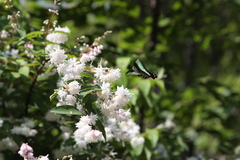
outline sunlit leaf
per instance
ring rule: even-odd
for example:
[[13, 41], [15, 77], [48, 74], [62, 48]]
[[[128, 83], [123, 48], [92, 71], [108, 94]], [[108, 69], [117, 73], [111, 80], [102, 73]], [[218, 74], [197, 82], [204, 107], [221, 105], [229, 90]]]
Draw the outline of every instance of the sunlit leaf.
[[20, 74], [25, 76], [28, 77], [29, 75], [29, 71], [30, 71], [29, 67], [25, 66], [24, 66], [20, 68], [19, 71]]
[[50, 101], [51, 101], [57, 96], [57, 92], [54, 92], [50, 97]]
[[20, 37], [24, 37], [26, 35], [26, 31], [25, 30], [21, 28], [18, 28], [16, 29], [20, 36]]
[[82, 114], [79, 110], [72, 106], [66, 105], [62, 106], [59, 106], [54, 108], [49, 111], [51, 112], [60, 114], [75, 115], [82, 115]]
[[147, 129], [146, 131], [148, 139], [150, 140], [152, 147], [152, 148], [156, 147], [157, 143], [158, 143], [159, 135], [159, 130], [157, 129]]
[[15, 78], [19, 78], [20, 76], [21, 75], [17, 72], [11, 72], [10, 74]]

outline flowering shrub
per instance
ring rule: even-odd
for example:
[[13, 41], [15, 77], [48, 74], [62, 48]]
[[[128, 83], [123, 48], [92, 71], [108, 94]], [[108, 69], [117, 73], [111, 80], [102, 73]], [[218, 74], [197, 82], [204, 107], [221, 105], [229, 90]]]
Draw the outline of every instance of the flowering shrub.
[[[103, 59], [97, 64], [95, 62], [105, 47], [100, 44], [100, 40], [104, 38], [112, 32], [107, 30], [102, 36], [95, 39], [92, 44], [86, 44], [84, 35], [77, 39], [75, 48], [70, 51], [66, 44], [68, 37], [71, 33], [69, 27], [64, 27], [56, 26], [57, 22], [52, 20], [53, 16], [58, 15], [58, 11], [55, 9], [48, 10], [52, 15], [50, 19], [44, 21], [41, 31], [35, 31], [28, 33], [24, 30], [18, 19], [21, 15], [20, 11], [8, 16], [10, 26], [1, 31], [1, 42], [4, 49], [1, 53], [0, 62], [4, 67], [0, 68], [5, 72], [1, 76], [3, 80], [0, 85], [8, 91], [2, 97], [4, 112], [7, 113], [12, 110], [21, 110], [19, 113], [15, 112], [11, 118], [6, 117], [2, 117], [0, 121], [0, 126], [5, 132], [0, 136], [1, 140], [0, 147], [0, 151], [11, 150], [16, 153], [19, 147], [20, 149], [17, 153], [25, 159], [36, 159], [47, 160], [49, 155], [54, 154], [54, 158], [72, 159], [71, 153], [77, 157], [85, 154], [86, 157], [109, 159], [114, 158], [118, 153], [114, 152], [113, 143], [123, 142], [127, 142], [131, 143], [133, 147], [140, 147], [144, 142], [144, 138], [140, 136], [140, 128], [131, 117], [130, 111], [126, 107], [129, 102], [132, 95], [126, 87], [122, 86], [112, 87], [114, 82], [121, 77], [120, 68], [109, 68], [104, 64]], [[47, 153], [47, 155], [35, 157], [34, 152], [35, 148], [31, 148], [31, 143], [38, 143], [41, 141], [36, 141], [37, 137], [44, 134], [47, 140], [41, 139], [42, 142], [46, 141], [50, 144], [56, 142], [62, 146], [61, 148], [54, 148], [52, 153]], [[51, 108], [39, 108], [39, 104], [48, 104], [45, 99], [40, 100], [41, 96], [34, 96], [35, 89], [39, 88], [38, 92], [46, 97], [50, 96], [50, 89], [45, 89], [40, 82], [44, 82], [43, 86], [48, 84], [48, 79], [52, 79], [52, 82], [57, 81], [57, 85], [50, 99], [57, 106], [46, 112]], [[43, 130], [54, 127], [51, 123], [60, 127], [56, 130], [52, 130], [52, 135], [49, 135]], [[13, 6], [10, 1], [6, 1], [5, 7], [14, 13]], [[56, 135], [61, 141], [50, 142]], [[21, 97], [20, 93], [24, 93], [21, 100], [17, 98], [14, 100], [10, 97]], [[37, 99], [38, 104], [33, 104], [31, 99]], [[55, 1], [55, 6], [60, 5], [59, 1]], [[23, 88], [28, 85], [30, 89]], [[54, 77], [58, 74], [58, 80]]]

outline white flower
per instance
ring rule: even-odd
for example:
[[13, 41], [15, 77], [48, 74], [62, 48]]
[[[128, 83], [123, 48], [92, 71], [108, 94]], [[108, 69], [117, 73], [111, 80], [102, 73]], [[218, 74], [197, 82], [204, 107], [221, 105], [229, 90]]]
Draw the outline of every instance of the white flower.
[[110, 83], [106, 83], [104, 81], [101, 87], [102, 91], [100, 92], [104, 95], [109, 95], [110, 93]]
[[121, 74], [120, 73], [120, 69], [118, 68], [116, 69], [102, 68], [101, 64], [99, 67], [95, 68], [94, 67], [94, 72], [95, 72], [94, 76], [100, 80], [102, 82], [111, 82], [109, 83], [116, 81], [119, 77], [120, 79]]
[[64, 126], [60, 126], [60, 128], [62, 132], [62, 138], [65, 140], [69, 139], [72, 134], [73, 131], [68, 127]]
[[54, 51], [52, 50], [60, 49], [60, 45], [54, 44], [48, 44], [45, 48], [46, 51], [49, 52]]
[[[61, 33], [51, 33], [49, 34], [48, 34], [46, 38], [47, 40], [52, 42], [55, 43], [65, 43], [68, 39], [68, 38], [67, 34]], [[62, 31], [66, 33], [70, 33], [70, 31], [68, 27], [60, 28], [62, 27], [57, 27], [56, 26], [55, 31]]]
[[95, 125], [98, 118], [98, 116], [94, 114], [91, 113], [89, 117], [90, 117], [91, 121], [90, 122], [91, 125]]
[[98, 116], [91, 113], [88, 117], [88, 115], [86, 116], [82, 116], [80, 120], [80, 123], [82, 123], [86, 125], [91, 125], [89, 124], [95, 125], [96, 123], [96, 119], [97, 121]]
[[91, 131], [91, 127], [89, 125], [90, 129], [88, 130], [86, 131], [88, 132], [83, 132], [83, 130], [79, 129], [77, 129], [74, 133], [74, 139], [76, 143], [78, 146], [79, 147], [83, 149], [85, 149], [87, 146], [87, 144], [85, 140], [84, 139], [84, 135], [89, 132]]
[[44, 156], [39, 156], [37, 160], [49, 160], [48, 155]]
[[78, 94], [81, 87], [80, 87], [78, 82], [77, 81], [74, 81], [70, 82], [68, 86], [69, 87], [68, 91], [69, 89], [70, 94], [75, 95], [73, 94]]
[[18, 146], [15, 141], [11, 138], [7, 137], [8, 138], [3, 138], [0, 142], [0, 151], [10, 149], [8, 150], [16, 151], [18, 148]]
[[137, 147], [143, 144], [144, 142], [144, 138], [142, 137], [133, 137], [131, 140], [131, 144], [133, 147]]
[[113, 139], [114, 137], [114, 136], [110, 127], [105, 127], [104, 130], [105, 128], [106, 136], [106, 140], [109, 141]]
[[117, 92], [116, 90], [115, 95], [114, 99], [113, 99], [116, 104], [121, 107], [126, 105], [130, 100], [130, 98], [133, 94], [128, 92], [130, 91], [126, 88], [124, 89], [123, 85], [122, 87], [117, 87]]
[[76, 102], [76, 98], [72, 95], [67, 95], [65, 100], [66, 102], [66, 104], [70, 105], [74, 105]]
[[65, 55], [65, 51], [61, 49], [54, 49], [56, 50], [52, 50], [49, 54], [50, 58], [50, 62], [53, 64], [57, 64], [55, 65], [59, 64], [64, 61], [67, 57], [67, 55]]
[[9, 36], [9, 34], [6, 30], [2, 30], [0, 36], [1, 38], [5, 38]]
[[91, 126], [85, 124], [80, 122], [78, 122], [77, 124], [76, 122], [76, 126], [79, 128], [75, 131], [74, 136], [76, 133], [76, 136], [83, 138], [85, 134], [91, 131], [92, 130]]
[[45, 119], [48, 121], [53, 121], [51, 122], [57, 121], [55, 122], [59, 121], [60, 117], [61, 117], [60, 114], [58, 114], [51, 112], [47, 112], [45, 116]]
[[18, 57], [19, 50], [17, 49], [12, 49], [10, 53], [8, 54], [12, 56], [10, 57]]
[[66, 65], [62, 66], [60, 66], [58, 67], [62, 67], [58, 69], [58, 72], [63, 74], [64, 75], [63, 80], [66, 81], [75, 79], [79, 79], [80, 77], [80, 73], [84, 71], [85, 65], [85, 64], [78, 62], [76, 58], [72, 58], [68, 60]]
[[166, 128], [175, 128], [176, 125], [174, 125], [176, 124], [171, 121], [173, 120], [168, 119], [164, 122], [166, 123], [164, 124]]
[[131, 114], [129, 110], [127, 110], [119, 109], [119, 110], [115, 112], [114, 117], [117, 121], [121, 122], [122, 121], [126, 121], [130, 119], [131, 118]]
[[35, 127], [35, 125], [34, 120], [27, 118], [23, 120], [26, 121], [22, 124], [20, 125], [23, 126], [30, 127], [31, 128]]
[[36, 135], [38, 133], [37, 130], [29, 128], [30, 127], [25, 126], [21, 125], [23, 126], [15, 126], [15, 127], [11, 129], [11, 132], [12, 134], [23, 135], [27, 137], [32, 137]]
[[62, 90], [59, 90], [57, 93], [61, 101], [63, 101], [67, 95], [67, 92]]
[[0, 129], [3, 125], [3, 121], [4, 122], [1, 118], [0, 120]]
[[77, 103], [77, 107], [76, 108], [81, 112], [83, 112], [83, 106], [81, 104]]
[[92, 143], [97, 142], [103, 140], [102, 132], [101, 132], [97, 130], [93, 130], [85, 134], [84, 139], [87, 143]]
[[112, 82], [116, 81], [117, 79], [121, 77], [120, 70], [119, 68], [115, 69], [111, 69], [110, 72], [103, 77], [103, 81]]
[[80, 62], [85, 63], [89, 61], [93, 61], [96, 57], [92, 55], [88, 54], [84, 54], [86, 53], [82, 54], [81, 59], [80, 57]]
[[65, 74], [66, 73], [66, 69], [68, 65], [64, 63], [60, 63], [57, 67], [58, 74]]
[[[140, 128], [133, 120], [134, 119], [129, 119], [129, 120], [125, 122], [125, 121], [119, 123], [121, 130], [130, 132], [132, 135], [136, 135], [139, 134]], [[128, 130], [131, 129], [131, 132]]]

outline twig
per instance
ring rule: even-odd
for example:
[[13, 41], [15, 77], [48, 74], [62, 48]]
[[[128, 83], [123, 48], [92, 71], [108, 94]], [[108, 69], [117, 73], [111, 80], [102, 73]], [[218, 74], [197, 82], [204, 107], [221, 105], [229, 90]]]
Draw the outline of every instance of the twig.
[[30, 102], [30, 100], [32, 96], [33, 89], [37, 80], [38, 75], [40, 74], [42, 69], [46, 63], [49, 59], [45, 59], [39, 67], [36, 73], [33, 78], [33, 81], [30, 87], [29, 86], [29, 91], [27, 97], [26, 96], [25, 109], [25, 115], [29, 114], [28, 113], [28, 106]]

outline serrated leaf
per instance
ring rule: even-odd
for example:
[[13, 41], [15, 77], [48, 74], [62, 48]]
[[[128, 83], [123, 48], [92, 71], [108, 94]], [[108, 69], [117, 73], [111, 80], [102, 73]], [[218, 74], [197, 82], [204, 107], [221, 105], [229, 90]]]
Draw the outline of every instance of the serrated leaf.
[[18, 73], [27, 77], [29, 76], [29, 71], [30, 71], [29, 67], [25, 66], [24, 66], [20, 68], [18, 72], [20, 72]]
[[51, 112], [60, 114], [75, 115], [82, 115], [82, 114], [79, 110], [72, 106], [66, 105], [62, 106], [59, 106], [54, 108], [49, 111]]
[[159, 138], [159, 130], [157, 129], [147, 129], [146, 131], [147, 135], [147, 137], [150, 141], [153, 149], [155, 146], [156, 146]]

